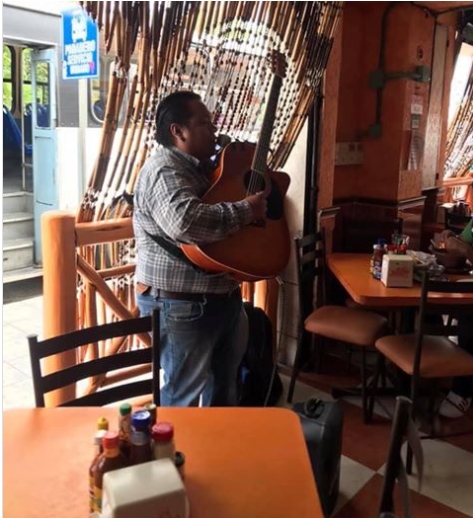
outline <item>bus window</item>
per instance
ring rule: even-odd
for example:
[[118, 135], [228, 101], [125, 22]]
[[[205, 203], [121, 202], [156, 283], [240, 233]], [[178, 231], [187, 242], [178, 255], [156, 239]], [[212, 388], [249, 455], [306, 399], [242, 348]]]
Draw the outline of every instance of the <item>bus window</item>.
[[[106, 61], [101, 59], [100, 64], [100, 78], [93, 79], [89, 79], [89, 110], [91, 118], [96, 122], [102, 124], [105, 118], [105, 114], [108, 92], [110, 78], [115, 70], [115, 62], [109, 59]], [[131, 63], [130, 67], [128, 88], [130, 87], [132, 79], [137, 70], [137, 63]], [[121, 112], [119, 114], [119, 121], [122, 122], [127, 103], [128, 92], [125, 92], [125, 100], [121, 108]]]
[[46, 128], [51, 126], [50, 115], [50, 94], [49, 90], [50, 80], [50, 76], [49, 63], [45, 62], [37, 62], [35, 65], [36, 89], [37, 111], [37, 126]]
[[22, 90], [22, 95], [23, 103], [26, 112], [31, 112], [32, 98], [32, 82], [31, 75], [31, 49], [25, 48], [22, 52], [22, 69], [23, 73]]
[[[45, 62], [39, 62], [35, 64], [36, 88], [37, 122], [37, 127], [51, 127], [50, 117], [49, 94], [50, 82], [49, 77], [50, 73], [49, 68], [49, 64]], [[22, 52], [22, 67], [23, 73], [22, 92], [22, 96], [25, 109], [25, 117], [27, 126], [31, 124], [31, 113], [33, 97], [31, 49], [26, 47]]]
[[14, 98], [13, 77], [14, 59], [13, 49], [7, 45], [3, 45], [3, 105], [7, 107], [10, 112], [14, 112]]

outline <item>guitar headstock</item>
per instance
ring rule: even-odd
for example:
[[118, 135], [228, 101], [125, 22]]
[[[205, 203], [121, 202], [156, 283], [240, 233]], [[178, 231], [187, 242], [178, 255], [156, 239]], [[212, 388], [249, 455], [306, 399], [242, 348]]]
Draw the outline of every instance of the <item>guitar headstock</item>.
[[281, 78], [284, 78], [286, 74], [287, 64], [286, 57], [281, 53], [279, 51], [273, 50], [270, 54], [269, 58], [271, 67], [271, 72]]

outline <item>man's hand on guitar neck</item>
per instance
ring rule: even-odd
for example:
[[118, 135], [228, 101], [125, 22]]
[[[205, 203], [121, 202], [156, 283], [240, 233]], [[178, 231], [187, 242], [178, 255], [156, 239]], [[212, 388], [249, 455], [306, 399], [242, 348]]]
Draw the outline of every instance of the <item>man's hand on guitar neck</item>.
[[253, 195], [247, 196], [246, 200], [250, 205], [252, 209], [254, 218], [253, 224], [255, 224], [258, 226], [264, 226], [266, 218], [267, 204], [266, 196], [263, 190]]

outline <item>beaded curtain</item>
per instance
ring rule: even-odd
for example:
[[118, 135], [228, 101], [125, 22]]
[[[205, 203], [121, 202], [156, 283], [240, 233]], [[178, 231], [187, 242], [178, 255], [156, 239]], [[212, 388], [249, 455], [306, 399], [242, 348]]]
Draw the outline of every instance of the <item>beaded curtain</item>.
[[266, 57], [275, 49], [285, 56], [288, 68], [281, 92], [271, 142], [270, 167], [277, 168], [284, 164], [301, 129], [321, 82], [333, 42], [333, 37], [341, 12], [343, 2], [274, 2], [192, 1], [122, 2], [107, 1], [103, 2], [81, 2], [82, 7], [97, 22], [105, 52], [116, 57], [110, 81], [99, 152], [77, 218], [79, 222], [96, 221], [130, 214], [130, 207], [120, 196], [125, 192], [132, 193], [137, 176], [144, 162], [156, 145], [154, 138], [154, 121], [157, 104], [165, 95], [180, 89], [192, 90], [200, 94], [213, 115], [218, 132], [238, 140], [256, 142], [262, 121], [272, 76]]

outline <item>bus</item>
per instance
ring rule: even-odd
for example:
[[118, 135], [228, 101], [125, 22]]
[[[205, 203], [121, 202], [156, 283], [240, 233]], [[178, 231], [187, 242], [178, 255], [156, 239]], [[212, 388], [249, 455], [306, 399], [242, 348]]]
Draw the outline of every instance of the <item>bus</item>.
[[87, 172], [91, 171], [98, 149], [108, 86], [108, 79], [113, 60], [101, 52], [99, 70], [101, 75], [96, 79], [83, 79], [63, 80], [61, 72], [61, 10], [78, 6], [78, 2], [39, 1], [35, 2], [3, 2], [3, 254], [3, 283], [41, 275], [41, 215], [48, 210], [75, 210], [80, 202], [86, 186]]

